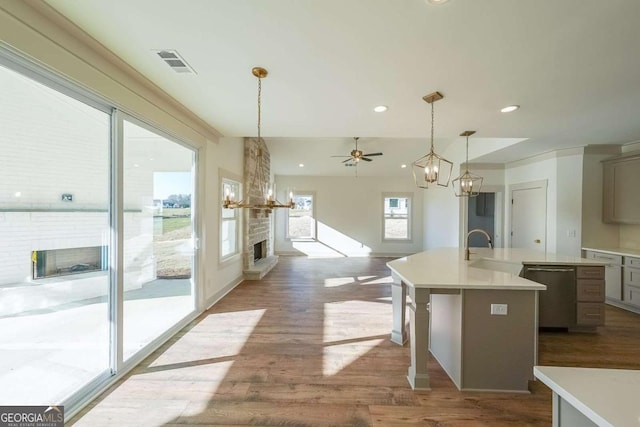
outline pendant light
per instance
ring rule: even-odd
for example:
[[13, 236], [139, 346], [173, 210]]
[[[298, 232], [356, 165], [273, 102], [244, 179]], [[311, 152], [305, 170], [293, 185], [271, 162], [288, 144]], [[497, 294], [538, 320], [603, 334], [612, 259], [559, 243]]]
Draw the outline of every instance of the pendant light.
[[447, 187], [449, 183], [453, 164], [448, 160], [434, 152], [434, 108], [433, 104], [444, 97], [440, 92], [435, 92], [423, 97], [423, 100], [431, 105], [431, 127], [430, 152], [412, 163], [412, 171], [415, 183], [420, 188], [429, 188], [429, 185], [435, 185]]
[[[257, 127], [258, 133], [256, 143], [257, 144], [255, 166], [251, 185], [245, 193], [245, 197], [241, 200], [237, 201], [234, 194], [228, 193], [224, 195], [223, 205], [224, 209], [244, 208], [265, 210], [269, 211], [274, 208], [293, 208], [295, 204], [293, 200], [293, 195], [290, 191], [288, 203], [284, 203], [280, 202], [276, 199], [265, 172], [266, 167], [264, 157], [264, 152], [263, 148], [265, 144], [261, 137], [261, 80], [268, 75], [268, 71], [261, 67], [254, 67], [251, 72], [258, 80], [258, 86], [257, 109], [258, 114]], [[252, 198], [258, 201], [251, 203]]]
[[468, 164], [469, 161], [468, 156], [469, 136], [475, 134], [475, 131], [465, 131], [459, 135], [466, 137], [466, 153], [465, 172], [461, 175], [453, 180], [452, 183], [456, 197], [475, 197], [479, 195], [483, 182], [483, 178], [470, 172], [469, 173]]

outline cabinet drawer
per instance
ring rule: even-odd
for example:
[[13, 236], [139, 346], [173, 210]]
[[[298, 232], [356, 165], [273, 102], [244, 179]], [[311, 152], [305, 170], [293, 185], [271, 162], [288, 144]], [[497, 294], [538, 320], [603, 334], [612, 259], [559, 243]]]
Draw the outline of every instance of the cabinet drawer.
[[623, 300], [626, 303], [634, 305], [640, 307], [640, 288], [626, 285], [624, 285]]
[[609, 264], [622, 264], [622, 256], [599, 252], [593, 251], [585, 251], [585, 258], [599, 261], [608, 263]]
[[640, 268], [640, 258], [636, 257], [632, 257], [626, 256], [624, 258], [624, 265], [633, 267]]
[[630, 285], [640, 287], [640, 268], [634, 268], [626, 266], [625, 265], [623, 274], [624, 278], [624, 285]]
[[602, 303], [577, 303], [577, 313], [576, 324], [579, 326], [595, 326], [604, 325], [605, 315], [605, 305]]
[[604, 302], [605, 296], [605, 284], [604, 280], [590, 279], [581, 279], [577, 281], [577, 302]]
[[604, 279], [605, 273], [604, 266], [577, 266], [577, 278], [579, 279], [583, 278], [588, 279]]

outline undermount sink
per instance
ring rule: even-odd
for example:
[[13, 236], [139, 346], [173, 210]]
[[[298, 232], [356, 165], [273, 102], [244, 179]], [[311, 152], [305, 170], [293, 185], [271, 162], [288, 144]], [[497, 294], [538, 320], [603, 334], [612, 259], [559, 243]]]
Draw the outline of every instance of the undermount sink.
[[523, 267], [521, 263], [516, 263], [504, 261], [500, 261], [492, 259], [486, 258], [481, 258], [476, 260], [469, 263], [471, 267], [508, 273], [515, 275], [519, 275]]

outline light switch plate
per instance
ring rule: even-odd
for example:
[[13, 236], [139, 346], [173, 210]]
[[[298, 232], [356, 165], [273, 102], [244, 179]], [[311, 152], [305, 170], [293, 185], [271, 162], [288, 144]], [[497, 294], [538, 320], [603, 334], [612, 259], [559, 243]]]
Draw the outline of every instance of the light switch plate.
[[507, 315], [508, 313], [508, 305], [506, 304], [491, 304], [491, 315]]

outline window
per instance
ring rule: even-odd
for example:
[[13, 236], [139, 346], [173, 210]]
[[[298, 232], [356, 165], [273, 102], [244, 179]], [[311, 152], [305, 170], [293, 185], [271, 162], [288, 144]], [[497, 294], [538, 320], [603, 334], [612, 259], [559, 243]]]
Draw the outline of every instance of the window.
[[293, 198], [295, 204], [293, 208], [288, 209], [287, 218], [287, 238], [292, 239], [311, 239], [315, 238], [314, 200], [314, 195], [308, 193], [306, 194], [296, 194]]
[[[239, 209], [229, 209], [221, 208], [221, 244], [220, 255], [221, 259], [225, 259], [231, 257], [239, 252], [238, 238], [239, 230]], [[223, 178], [222, 181], [222, 194], [224, 195], [229, 194], [232, 198], [233, 196], [240, 197], [240, 184], [235, 181]]]
[[383, 240], [411, 240], [411, 224], [410, 220], [411, 214], [411, 195], [396, 195], [384, 195], [383, 237]]

